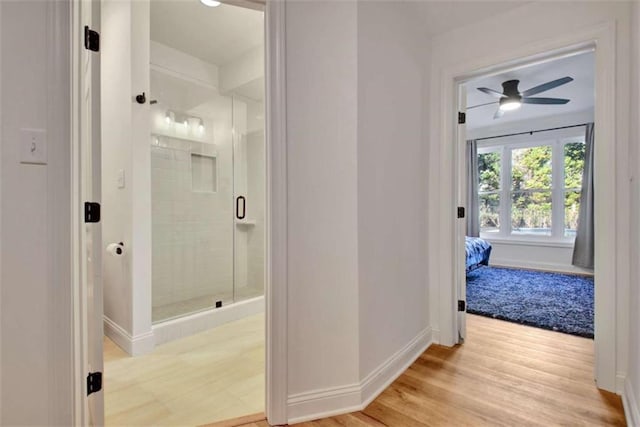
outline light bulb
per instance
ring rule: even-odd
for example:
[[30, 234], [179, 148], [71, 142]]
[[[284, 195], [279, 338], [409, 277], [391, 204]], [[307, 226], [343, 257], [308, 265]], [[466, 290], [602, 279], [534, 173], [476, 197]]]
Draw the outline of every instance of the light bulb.
[[217, 7], [221, 5], [221, 3], [220, 1], [212, 0], [200, 0], [203, 5], [210, 7]]
[[521, 107], [522, 103], [518, 100], [511, 100], [509, 99], [504, 102], [501, 102], [499, 108], [502, 111], [510, 111], [515, 110]]
[[171, 124], [173, 122], [174, 118], [175, 117], [173, 112], [169, 110], [168, 110], [165, 115], [165, 121], [167, 124]]

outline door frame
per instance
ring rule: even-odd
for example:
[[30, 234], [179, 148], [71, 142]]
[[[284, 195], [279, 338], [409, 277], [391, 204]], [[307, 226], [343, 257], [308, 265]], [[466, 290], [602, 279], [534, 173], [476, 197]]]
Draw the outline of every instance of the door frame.
[[[441, 164], [455, 166], [450, 168], [443, 186], [450, 184], [451, 195], [440, 211], [440, 219], [445, 238], [458, 237], [453, 216], [457, 206], [465, 206], [466, 202], [458, 197], [462, 183], [456, 165], [459, 153], [457, 115], [459, 85], [475, 77], [493, 74], [506, 70], [518, 68], [590, 48], [595, 51], [595, 87], [597, 95], [595, 107], [595, 140], [609, 142], [595, 145], [595, 166], [597, 177], [594, 184], [596, 198], [601, 201], [595, 206], [595, 282], [612, 284], [611, 288], [595, 287], [595, 313], [594, 328], [595, 370], [594, 374], [598, 388], [621, 393], [624, 377], [624, 366], [617, 366], [617, 356], [625, 352], [624, 343], [616, 339], [619, 328], [618, 319], [626, 317], [628, 309], [617, 303], [622, 284], [617, 281], [617, 254], [624, 250], [616, 235], [619, 225], [617, 210], [608, 208], [616, 205], [616, 176], [606, 171], [616, 171], [616, 151], [628, 147], [627, 135], [617, 131], [616, 112], [616, 27], [613, 21], [583, 31], [526, 46], [490, 57], [483, 58], [482, 63], [467, 63], [442, 70], [440, 81], [442, 89], [440, 102], [443, 112], [441, 122], [442, 135]], [[456, 238], [450, 249], [442, 251], [440, 265], [449, 266], [454, 273], [451, 278], [440, 282], [439, 316], [441, 344], [452, 345], [458, 343], [457, 292], [458, 286], [456, 270], [462, 253]]]
[[[266, 1], [265, 12], [266, 146], [266, 204], [267, 208], [265, 309], [266, 313], [266, 361], [265, 365], [266, 393], [265, 412], [270, 423], [274, 425], [287, 424], [287, 213], [287, 168], [285, 51], [285, 1]], [[88, 339], [83, 332], [87, 327], [86, 305], [84, 287], [78, 276], [74, 276], [72, 310], [74, 386], [73, 395], [73, 407], [74, 425], [88, 425], [85, 361], [87, 356]], [[71, 2], [72, 39], [71, 46], [74, 70], [83, 45], [77, 2]], [[82, 160], [74, 154], [72, 158], [72, 189], [80, 184], [79, 172]], [[72, 153], [78, 153], [80, 139], [78, 122], [74, 122], [71, 131]], [[74, 272], [79, 271], [82, 253], [76, 247], [71, 252]], [[78, 93], [71, 91], [71, 117], [78, 117]], [[83, 202], [75, 191], [72, 202], [74, 212], [79, 212]], [[79, 85], [79, 75], [72, 71], [70, 78], [72, 89]], [[74, 218], [74, 238], [80, 229], [79, 218]]]

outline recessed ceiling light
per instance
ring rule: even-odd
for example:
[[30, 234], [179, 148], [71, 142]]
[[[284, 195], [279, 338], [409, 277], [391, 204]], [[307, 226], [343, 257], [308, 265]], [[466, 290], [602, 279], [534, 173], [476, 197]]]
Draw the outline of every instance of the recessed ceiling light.
[[221, 3], [220, 1], [212, 0], [200, 0], [200, 2], [206, 6], [211, 7], [217, 7], [221, 5]]

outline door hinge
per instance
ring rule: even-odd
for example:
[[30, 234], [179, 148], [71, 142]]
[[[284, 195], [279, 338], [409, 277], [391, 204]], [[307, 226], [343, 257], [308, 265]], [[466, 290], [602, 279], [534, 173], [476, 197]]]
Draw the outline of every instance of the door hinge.
[[100, 221], [101, 211], [101, 207], [99, 203], [93, 202], [85, 202], [84, 207], [84, 219], [85, 223], [96, 223]]
[[457, 218], [465, 218], [465, 208], [463, 207], [457, 207]]
[[466, 122], [466, 113], [464, 112], [458, 112], [458, 124], [465, 124]]
[[95, 52], [99, 52], [100, 44], [100, 37], [99, 33], [91, 29], [87, 26], [85, 26], [84, 31], [84, 44], [86, 49]]
[[463, 312], [467, 311], [466, 310], [466, 302], [462, 300], [458, 300], [458, 311]]
[[94, 372], [88, 374], [87, 379], [87, 396], [102, 389], [102, 372]]

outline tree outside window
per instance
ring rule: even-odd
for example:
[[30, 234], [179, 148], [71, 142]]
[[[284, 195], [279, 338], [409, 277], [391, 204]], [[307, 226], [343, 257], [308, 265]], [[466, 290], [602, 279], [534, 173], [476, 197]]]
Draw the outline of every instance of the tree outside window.
[[479, 181], [478, 185], [480, 230], [485, 235], [490, 234], [503, 237], [520, 235], [539, 236], [553, 236], [557, 238], [574, 238], [578, 222], [582, 177], [584, 168], [585, 146], [583, 138], [575, 138], [551, 141], [545, 144], [506, 144], [483, 148], [478, 156]]

